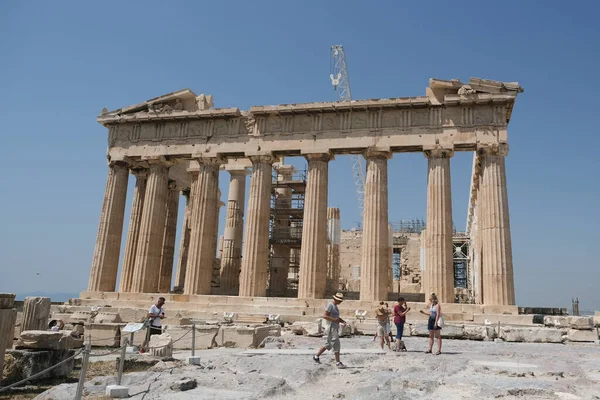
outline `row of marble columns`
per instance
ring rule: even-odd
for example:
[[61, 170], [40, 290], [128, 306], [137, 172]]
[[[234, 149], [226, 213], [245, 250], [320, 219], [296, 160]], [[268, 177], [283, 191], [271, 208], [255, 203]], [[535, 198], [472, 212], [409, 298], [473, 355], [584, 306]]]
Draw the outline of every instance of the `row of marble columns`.
[[[151, 293], [169, 291], [171, 282], [179, 192], [168, 179], [168, 165], [163, 162], [151, 163], [147, 170], [134, 170], [136, 183], [119, 290], [125, 292]], [[231, 172], [221, 268], [221, 288], [225, 294], [239, 292], [240, 296], [261, 297], [266, 295], [268, 271], [271, 182], [274, 157], [267, 155], [249, 156], [252, 166], [247, 212], [244, 225], [245, 169]], [[218, 174], [220, 165], [224, 160], [217, 158], [199, 158], [199, 171], [193, 171], [190, 192], [183, 192], [187, 199], [175, 287], [183, 290], [184, 294], [210, 294], [213, 261], [216, 253], [218, 221]], [[483, 291], [488, 304], [514, 304], [514, 292], [504, 164], [504, 154], [484, 151], [480, 199], [484, 278]], [[360, 294], [361, 300], [382, 300], [388, 298], [390, 257], [388, 218], [388, 160], [393, 155], [388, 151], [367, 150], [364, 155], [367, 162], [366, 172]], [[450, 169], [451, 150], [436, 149], [424, 151], [428, 160], [427, 227], [424, 239], [426, 273], [424, 279], [426, 291], [436, 293], [442, 302], [454, 302], [454, 278], [452, 254], [452, 223]], [[305, 154], [308, 164], [308, 175], [305, 195], [298, 298], [323, 298], [332, 277], [327, 271], [328, 245], [327, 214], [329, 153]], [[88, 291], [115, 291], [129, 170], [124, 164], [114, 163], [110, 166]]]

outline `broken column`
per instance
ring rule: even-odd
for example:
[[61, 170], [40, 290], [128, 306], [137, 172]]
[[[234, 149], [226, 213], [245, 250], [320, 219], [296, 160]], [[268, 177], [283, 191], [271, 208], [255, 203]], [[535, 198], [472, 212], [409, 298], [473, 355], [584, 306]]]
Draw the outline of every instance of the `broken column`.
[[508, 152], [508, 144], [499, 144], [501, 145], [480, 147], [477, 151], [481, 157], [480, 202], [481, 209], [479, 213], [478, 229], [481, 236], [481, 242], [483, 257], [482, 261], [483, 303], [487, 305], [515, 305], [512, 253], [505, 165], [505, 157]]
[[186, 205], [185, 209], [179, 250], [175, 284], [174, 285], [174, 291], [178, 292], [182, 292], [184, 288], [185, 277], [187, 268], [187, 263], [189, 251], [189, 246], [191, 234], [191, 213], [192, 207], [191, 191], [190, 187], [181, 191], [186, 200]]
[[128, 168], [122, 163], [110, 163], [104, 198], [90, 276], [88, 291], [115, 292], [121, 244], [128, 178]]
[[2, 372], [4, 368], [4, 357], [6, 349], [12, 349], [16, 316], [16, 310], [13, 310], [15, 294], [9, 293], [0, 293], [0, 381], [2, 381]]
[[166, 215], [162, 246], [161, 262], [158, 288], [158, 292], [163, 293], [168, 293], [171, 288], [176, 235], [176, 230], [178, 214], [179, 200], [179, 191], [174, 180], [169, 182], [166, 204], [165, 209]]
[[210, 294], [213, 269], [216, 251], [216, 233], [217, 229], [215, 215], [218, 211], [218, 180], [219, 166], [223, 160], [216, 157], [198, 159], [199, 168], [198, 172], [192, 172], [194, 182], [192, 195], [193, 204], [191, 224], [192, 228], [184, 290], [184, 294]]
[[327, 232], [328, 236], [327, 253], [327, 292], [332, 295], [338, 291], [340, 274], [341, 270], [340, 259], [341, 227], [340, 218], [340, 209], [338, 208], [329, 207], [327, 210]]
[[388, 178], [387, 163], [392, 154], [388, 151], [369, 149], [364, 155], [367, 161], [366, 178], [364, 192], [363, 238], [361, 264], [360, 300], [378, 301], [387, 300], [388, 294], [388, 270], [389, 265], [388, 224]]
[[326, 287], [327, 259], [327, 211], [328, 189], [328, 163], [332, 157], [330, 153], [305, 154], [308, 161], [308, 172], [304, 205], [304, 209], [298, 292], [298, 299], [313, 299], [324, 298]]
[[136, 178], [136, 182], [133, 195], [129, 226], [127, 234], [124, 256], [122, 266], [121, 277], [119, 287], [119, 292], [130, 292], [133, 280], [133, 276], [140, 229], [142, 217], [142, 213], [147, 180], [147, 170], [143, 169], [137, 169], [132, 171]]
[[271, 180], [272, 166], [275, 159], [271, 156], [259, 155], [249, 157], [253, 165], [245, 226], [243, 255], [241, 271], [239, 296], [254, 297], [264, 297], [266, 293], [268, 266], [269, 228]]
[[23, 315], [23, 321], [21, 327], [21, 331], [36, 330], [48, 330], [48, 321], [51, 305], [51, 299], [48, 297], [26, 297], [24, 302]]
[[436, 294], [441, 303], [454, 303], [454, 278], [452, 238], [453, 234], [450, 171], [450, 159], [453, 155], [453, 151], [446, 149], [434, 149], [425, 151], [425, 155], [428, 160], [427, 214], [426, 231], [427, 238], [426, 257], [426, 263], [428, 274], [428, 292], [426, 298], [432, 293]]
[[165, 207], [168, 189], [168, 175], [169, 167], [159, 160], [151, 160], [144, 201], [138, 244], [136, 251], [136, 258], [131, 292], [138, 293], [156, 293], [158, 289], [162, 248], [166, 214]]
[[[287, 288], [288, 274], [290, 262], [290, 247], [284, 243], [291, 238], [290, 233], [291, 227], [290, 216], [290, 212], [292, 208], [292, 189], [284, 184], [279, 184], [275, 190], [275, 195], [274, 218], [272, 230], [272, 234], [273, 242], [271, 246], [272, 252], [270, 271], [269, 287], [271, 296], [280, 296], [286, 293]], [[278, 171], [277, 179], [280, 183], [292, 180], [295, 169], [292, 165], [283, 165], [283, 160], [281, 160], [278, 166], [274, 168]]]
[[223, 253], [221, 263], [221, 275], [220, 286], [224, 294], [233, 294], [239, 287], [239, 278], [241, 265], [243, 229], [243, 223], [245, 199], [245, 191], [247, 170], [242, 167], [235, 169], [229, 169], [230, 175], [230, 179], [223, 244]]

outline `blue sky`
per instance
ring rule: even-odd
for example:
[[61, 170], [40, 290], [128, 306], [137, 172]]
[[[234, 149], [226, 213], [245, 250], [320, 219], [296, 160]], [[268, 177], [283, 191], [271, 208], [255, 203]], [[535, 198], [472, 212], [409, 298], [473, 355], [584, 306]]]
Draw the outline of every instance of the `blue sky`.
[[[572, 297], [578, 296], [584, 310], [600, 309], [600, 264], [598, 257], [600, 138], [597, 125], [600, 82], [598, 71], [600, 36], [597, 21], [600, 2], [517, 1], [389, 2], [258, 1], [44, 2], [0, 2], [0, 114], [2, 139], [0, 217], [0, 291], [76, 292], [86, 289], [107, 173], [105, 158], [108, 132], [94, 120], [102, 108], [115, 109], [185, 87], [214, 96], [216, 106], [246, 109], [254, 105], [336, 100], [329, 79], [329, 45], [344, 44], [354, 99], [423, 95], [430, 76], [443, 79], [476, 77], [518, 82], [526, 89], [517, 101], [509, 128], [510, 153], [507, 158], [507, 175], [512, 231], [517, 303], [530, 306], [569, 306]], [[426, 209], [426, 159], [420, 154], [396, 154], [389, 164], [390, 174], [390, 220], [424, 218]], [[341, 208], [343, 228], [355, 226], [359, 216], [348, 157], [339, 157], [330, 164], [329, 204]], [[458, 230], [465, 227], [472, 154], [458, 152], [452, 160], [453, 217]], [[222, 199], [226, 199], [228, 176], [221, 172]]]

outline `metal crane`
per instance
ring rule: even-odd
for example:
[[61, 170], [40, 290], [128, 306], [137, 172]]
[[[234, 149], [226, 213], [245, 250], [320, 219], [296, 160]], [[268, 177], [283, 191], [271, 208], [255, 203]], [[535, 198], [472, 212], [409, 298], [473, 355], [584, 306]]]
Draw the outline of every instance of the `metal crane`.
[[[343, 45], [333, 45], [331, 48], [331, 69], [330, 78], [335, 91], [339, 89], [340, 102], [351, 102], [351, 93]], [[360, 155], [352, 154], [351, 157], [353, 176], [361, 218], [363, 217], [364, 205], [365, 171], [363, 167], [362, 159]]]

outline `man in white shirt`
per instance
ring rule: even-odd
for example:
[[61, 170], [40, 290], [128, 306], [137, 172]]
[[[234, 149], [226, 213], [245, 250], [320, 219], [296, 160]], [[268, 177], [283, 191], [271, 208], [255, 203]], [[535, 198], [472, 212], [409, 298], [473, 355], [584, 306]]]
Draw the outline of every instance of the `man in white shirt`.
[[165, 297], [159, 297], [156, 304], [151, 306], [148, 313], [149, 322], [148, 329], [148, 333], [144, 342], [142, 346], [141, 353], [144, 353], [146, 346], [149, 342], [151, 335], [160, 335], [162, 332], [161, 319], [165, 318], [165, 313], [163, 307], [165, 301]]

